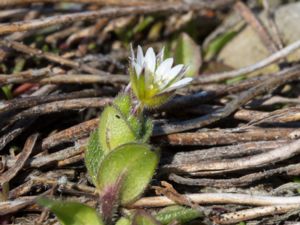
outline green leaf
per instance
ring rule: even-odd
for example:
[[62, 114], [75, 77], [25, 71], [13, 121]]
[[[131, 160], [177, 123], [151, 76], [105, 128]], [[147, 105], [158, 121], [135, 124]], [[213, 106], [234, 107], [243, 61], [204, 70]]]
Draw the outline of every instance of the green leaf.
[[152, 122], [149, 120], [144, 120], [140, 121], [136, 116], [131, 113], [132, 107], [131, 99], [129, 95], [122, 94], [122, 95], [117, 96], [112, 106], [106, 107], [101, 115], [99, 127], [99, 143], [101, 144], [104, 154], [106, 154], [117, 147], [123, 144], [134, 142], [147, 142], [152, 132]]
[[96, 186], [97, 175], [99, 170], [100, 164], [104, 156], [119, 146], [127, 143], [138, 142], [144, 143], [148, 141], [152, 133], [153, 125], [151, 119], [143, 119], [139, 120], [136, 116], [131, 113], [132, 109], [132, 105], [130, 95], [122, 94], [117, 96], [112, 105], [105, 108], [100, 118], [99, 128], [91, 134], [85, 154], [85, 161], [88, 172], [91, 177], [93, 182]]
[[98, 175], [97, 186], [100, 192], [100, 195], [105, 195], [105, 192], [115, 185], [120, 177], [124, 175], [120, 194], [120, 201], [123, 206], [130, 203], [137, 199], [143, 192], [147, 186], [153, 176], [158, 163], [158, 154], [150, 150], [150, 146], [143, 144], [135, 143], [131, 143], [120, 146], [114, 150], [109, 153], [104, 159], [101, 164]]
[[2, 87], [1, 86], [2, 91], [4, 94], [7, 100], [14, 98], [13, 97], [12, 90], [12, 86], [10, 85], [6, 85]]
[[26, 59], [21, 57], [17, 57], [15, 60], [15, 65], [13, 69], [13, 73], [17, 73], [22, 71], [25, 65], [26, 61]]
[[149, 27], [150, 24], [154, 21], [154, 17], [150, 16], [145, 16], [147, 17], [142, 18], [140, 22], [133, 28], [133, 34], [139, 33], [144, 31], [147, 27]]
[[186, 223], [195, 219], [203, 216], [203, 213], [198, 211], [194, 209], [181, 206], [171, 206], [163, 209], [155, 215], [155, 218], [159, 221], [164, 225], [166, 225], [172, 222], [173, 221], [177, 221], [182, 224]]
[[114, 107], [118, 109], [123, 115], [125, 119], [126, 117], [127, 122], [133, 131], [137, 139], [141, 137], [138, 137], [142, 134], [141, 131], [141, 127], [142, 125], [138, 118], [131, 113], [133, 105], [132, 107], [131, 97], [129, 95], [125, 94], [121, 94], [116, 97], [113, 103]]
[[97, 129], [95, 132], [91, 133], [87, 147], [85, 151], [85, 163], [89, 174], [95, 186], [96, 183], [97, 177], [97, 175], [99, 170], [100, 164], [103, 158], [104, 154], [99, 141], [99, 132]]
[[202, 63], [201, 55], [201, 51], [200, 48], [188, 34], [184, 33], [182, 33], [176, 41], [175, 48], [174, 46], [175, 54], [175, 63], [178, 64], [183, 64], [187, 66], [188, 66], [188, 68], [186, 72], [186, 76], [191, 77], [197, 76]]
[[133, 218], [132, 225], [160, 225], [160, 223], [152, 216], [144, 211], [140, 210], [136, 212]]
[[39, 204], [48, 208], [56, 215], [59, 221], [62, 225], [104, 225], [101, 218], [97, 213], [96, 210], [90, 207], [80, 203], [76, 202], [67, 202], [55, 200], [45, 199], [47, 198], [42, 198], [38, 200], [38, 204]]
[[210, 60], [217, 55], [226, 44], [238, 33], [235, 31], [229, 31], [216, 38], [208, 45], [205, 56], [205, 60], [208, 61]]
[[127, 120], [124, 116], [118, 109], [113, 106], [110, 106], [106, 107], [101, 115], [100, 119], [99, 130], [99, 134], [100, 142], [104, 152], [106, 154], [117, 147], [123, 144], [136, 141], [137, 137], [135, 132]]
[[115, 107], [116, 106], [125, 117], [131, 116], [130, 115], [130, 113], [132, 105], [131, 99], [129, 95], [125, 94], [120, 94], [114, 99], [113, 103]]
[[157, 23], [153, 24], [149, 31], [148, 35], [148, 39], [151, 41], [157, 40], [159, 39], [161, 34], [161, 30], [163, 29], [164, 23], [162, 21], [158, 21], [160, 22], [155, 22]]

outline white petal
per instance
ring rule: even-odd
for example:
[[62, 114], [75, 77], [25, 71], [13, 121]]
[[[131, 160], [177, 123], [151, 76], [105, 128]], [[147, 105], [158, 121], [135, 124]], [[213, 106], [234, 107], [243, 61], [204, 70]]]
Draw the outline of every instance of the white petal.
[[134, 66], [137, 76], [138, 77], [139, 77], [141, 73], [143, 68], [139, 65], [141, 64], [135, 63], [134, 62]]
[[149, 67], [145, 67], [145, 70], [143, 71], [144, 79], [145, 86], [145, 90], [147, 90], [151, 84], [153, 73], [147, 68]]
[[174, 67], [167, 73], [168, 77], [164, 77], [164, 80], [162, 80], [161, 89], [165, 88], [169, 83], [173, 81], [174, 83], [174, 79], [177, 79], [177, 80], [182, 79], [180, 78], [178, 79], [178, 74], [179, 76], [180, 72], [181, 74], [184, 68], [184, 65], [183, 64], [179, 64]]
[[148, 49], [145, 55], [145, 62], [148, 68], [151, 72], [154, 72], [155, 70], [156, 63], [156, 59], [154, 51], [152, 47]]
[[156, 58], [158, 66], [160, 63], [161, 65], [162, 60], [163, 62], [164, 56], [164, 51], [165, 47], [164, 46], [158, 54]]
[[142, 68], [144, 61], [143, 50], [142, 49], [140, 45], [139, 44], [137, 51], [137, 62]]
[[156, 71], [156, 76], [157, 74], [156, 80], [161, 80], [166, 78], [164, 77], [169, 70], [171, 69], [173, 62], [173, 58], [168, 58], [159, 65]]
[[178, 64], [180, 65], [177, 65], [171, 69], [168, 75], [169, 76], [169, 80], [173, 80], [182, 70], [184, 67], [184, 65], [182, 64]]
[[131, 54], [130, 59], [132, 62], [135, 61], [135, 56], [132, 44], [130, 44], [130, 56]]
[[172, 91], [176, 89], [178, 89], [187, 85], [194, 79], [192, 78], [185, 78], [181, 80], [176, 82], [169, 87], [164, 90], [163, 91], [163, 92], [167, 92]]

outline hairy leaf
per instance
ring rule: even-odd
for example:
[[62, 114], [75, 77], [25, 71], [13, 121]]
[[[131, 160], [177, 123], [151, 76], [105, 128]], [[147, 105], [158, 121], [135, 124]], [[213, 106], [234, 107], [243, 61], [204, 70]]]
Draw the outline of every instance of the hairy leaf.
[[137, 137], [135, 132], [128, 122], [124, 115], [116, 108], [112, 106], [107, 106], [104, 110], [100, 118], [99, 131], [99, 140], [103, 149], [103, 150], [106, 154], [117, 147], [123, 144], [136, 141]]
[[85, 151], [85, 163], [89, 174], [95, 186], [97, 178], [97, 174], [99, 170], [100, 164], [104, 156], [102, 148], [99, 141], [99, 134], [97, 129], [96, 131], [91, 134], [89, 140], [88, 145]]
[[38, 200], [38, 204], [39, 204], [48, 208], [56, 215], [59, 221], [62, 225], [104, 225], [101, 218], [97, 213], [96, 210], [86, 205], [76, 202], [67, 202], [55, 200], [45, 199], [47, 198], [42, 198]]
[[145, 144], [133, 143], [125, 144], [117, 148], [108, 154], [102, 162], [99, 171], [98, 175], [97, 186], [99, 190], [101, 195], [105, 194], [106, 190], [113, 185], [114, 185], [121, 175], [125, 175], [123, 181], [120, 194], [120, 203], [124, 205], [128, 204], [132, 202], [138, 198], [143, 192], [147, 186], [153, 176], [158, 163], [158, 154], [150, 150], [150, 146]]
[[172, 222], [173, 221], [177, 221], [182, 224], [185, 223], [186, 223], [195, 219], [203, 216], [203, 213], [198, 211], [194, 209], [181, 206], [171, 206], [163, 209], [155, 215], [155, 218], [159, 221], [164, 225], [166, 225]]

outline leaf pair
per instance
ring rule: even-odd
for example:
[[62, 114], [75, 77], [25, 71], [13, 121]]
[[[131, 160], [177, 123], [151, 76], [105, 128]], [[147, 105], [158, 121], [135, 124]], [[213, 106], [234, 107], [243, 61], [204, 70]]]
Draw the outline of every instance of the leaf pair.
[[143, 192], [152, 178], [158, 163], [158, 156], [157, 152], [152, 151], [150, 146], [146, 144], [152, 132], [152, 122], [143, 118], [139, 118], [132, 113], [133, 108], [130, 96], [124, 94], [118, 96], [112, 105], [105, 108], [100, 118], [100, 123], [96, 132], [92, 134], [86, 151], [85, 158], [86, 165], [93, 182], [96, 187], [100, 197], [102, 215], [105, 221], [110, 221], [116, 208], [120, 204], [125, 205], [130, 203], [137, 199]]
[[112, 106], [107, 106], [102, 113], [100, 119], [99, 127], [95, 132], [91, 134], [88, 146], [85, 153], [85, 160], [87, 169], [90, 176], [95, 186], [97, 187], [97, 174], [98, 174], [101, 162], [106, 155], [113, 150], [122, 145], [128, 143], [143, 143], [147, 142], [152, 132], [152, 122], [149, 120], [139, 119], [135, 116], [131, 114], [132, 106], [131, 100], [129, 95], [119, 95], [115, 100]]

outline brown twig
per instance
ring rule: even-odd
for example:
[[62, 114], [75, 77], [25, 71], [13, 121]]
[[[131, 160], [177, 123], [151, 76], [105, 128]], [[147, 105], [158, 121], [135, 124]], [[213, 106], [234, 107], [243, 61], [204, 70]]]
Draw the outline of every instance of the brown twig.
[[22, 151], [18, 157], [18, 159], [17, 159], [14, 167], [11, 167], [11, 168], [0, 175], [0, 185], [10, 181], [23, 167], [25, 163], [29, 157], [32, 151], [38, 137], [38, 134], [32, 134], [27, 140]]
[[213, 179], [199, 178], [201, 179], [189, 178], [184, 177], [174, 174], [170, 174], [169, 179], [177, 183], [185, 185], [194, 186], [202, 186], [226, 188], [231, 187], [243, 187], [248, 186], [254, 182], [260, 180], [269, 178], [273, 176], [279, 175], [292, 176], [297, 176], [300, 171], [296, 171], [300, 166], [300, 164], [292, 164], [290, 165], [281, 167], [273, 169], [261, 171], [262, 172], [252, 173], [237, 178], [221, 179]]
[[190, 163], [178, 165], [169, 165], [163, 166], [167, 169], [170, 170], [178, 171], [182, 173], [193, 173], [194, 175], [199, 174], [197, 175], [204, 174], [214, 174], [227, 172], [232, 171], [236, 171], [247, 168], [247, 169], [261, 167], [269, 164], [273, 164], [280, 161], [290, 158], [300, 153], [300, 140], [297, 140], [289, 144], [275, 149], [267, 152], [251, 156], [234, 159], [220, 160], [208, 162], [203, 162], [199, 164]]
[[9, 199], [14, 199], [23, 195], [29, 192], [33, 186], [33, 181], [29, 180], [15, 188], [11, 190], [10, 189], [9, 195]]
[[253, 72], [265, 67], [282, 59], [283, 59], [290, 54], [294, 52], [300, 48], [300, 40], [293, 43], [262, 60], [252, 65], [247, 66], [239, 69], [230, 71], [228, 72], [224, 72], [213, 74], [204, 74], [196, 78], [195, 79], [195, 83], [205, 83], [218, 82], [231, 78], [245, 74]]
[[57, 145], [69, 142], [72, 142], [84, 137], [88, 136], [92, 131], [96, 129], [99, 123], [99, 119], [97, 118], [96, 118], [76, 125], [69, 128], [61, 131], [55, 134], [51, 135], [43, 140], [41, 146], [42, 144], [42, 149], [45, 150], [53, 147]]
[[11, 213], [16, 212], [25, 207], [34, 203], [34, 201], [39, 197], [37, 196], [30, 196], [26, 197], [21, 197], [16, 200], [3, 202], [0, 202], [0, 216], [2, 216]]
[[218, 98], [228, 95], [232, 95], [251, 88], [252, 87], [257, 85], [263, 82], [270, 77], [268, 76], [270, 75], [266, 75], [258, 77], [257, 77], [240, 82], [240, 83], [218, 87], [207, 90], [204, 89], [209, 85], [205, 84], [204, 87], [200, 87], [200, 92], [198, 88], [197, 90], [198, 91], [194, 94], [177, 97], [174, 98], [169, 102], [159, 108], [158, 111], [165, 111], [170, 112], [178, 110], [176, 109], [180, 109], [191, 108], [189, 107], [195, 108], [195, 102], [197, 102], [197, 104], [206, 103]]
[[97, 11], [77, 13], [61, 15], [57, 16], [53, 16], [41, 19], [37, 19], [29, 21], [16, 22], [3, 24], [0, 25], [0, 35], [16, 32], [24, 31], [33, 30], [39, 29], [51, 26], [55, 26], [63, 24], [66, 25], [76, 21], [94, 20], [100, 18], [106, 17], [107, 18], [113, 18], [130, 15], [139, 15], [155, 13], [181, 13], [186, 12], [192, 10], [199, 10], [208, 7], [203, 7], [203, 5], [191, 5], [178, 3], [176, 4], [153, 4], [144, 6], [126, 7], [121, 7], [107, 8], [101, 9]]
[[[195, 194], [186, 194], [185, 196], [194, 202], [200, 204], [231, 204], [250, 205], [259, 206], [278, 205], [282, 205], [284, 202], [284, 205], [290, 205], [299, 204], [300, 198], [299, 196], [288, 197], [284, 197], [261, 195], [240, 194], [230, 193], [197, 193]], [[166, 197], [157, 196], [153, 197], [145, 197], [140, 199], [128, 207], [130, 208], [151, 207], [163, 207], [176, 204], [175, 202]]]
[[269, 206], [257, 207], [249, 209], [237, 211], [237, 212], [228, 213], [222, 214], [223, 215], [213, 217], [214, 222], [218, 224], [233, 224], [238, 223], [242, 221], [245, 221], [257, 218], [268, 216], [273, 216], [277, 214], [281, 214], [300, 209], [300, 204], [295, 204], [285, 205], [277, 204], [279, 205]]
[[50, 70], [47, 66], [47, 68], [45, 68], [34, 70], [23, 71], [19, 73], [13, 74], [6, 74], [4, 75], [0, 74], [0, 86], [7, 84], [17, 83], [21, 83], [31, 81], [33, 81], [37, 79], [41, 79], [41, 78], [49, 75], [50, 74]]
[[290, 139], [290, 134], [296, 130], [294, 129], [290, 128], [269, 128], [265, 129], [257, 128], [252, 129], [247, 129], [242, 131], [237, 132], [233, 130], [228, 129], [212, 130], [207, 130], [195, 132], [191, 132], [172, 134], [156, 138], [155, 141], [158, 143], [170, 145], [185, 145], [208, 146], [221, 145], [230, 144], [234, 144], [253, 141], [258, 141], [281, 140], [286, 140]]
[[259, 117], [257, 118], [253, 118], [247, 125], [242, 128], [247, 127], [248, 127], [264, 123], [264, 124], [269, 123], [267, 124], [274, 123], [285, 123], [290, 122], [299, 121], [300, 117], [300, 108], [298, 107], [288, 107], [290, 108], [279, 109], [281, 110], [276, 110], [272, 112], [268, 113], [264, 116]]
[[28, 12], [30, 10], [23, 8], [18, 8], [16, 9], [11, 9], [1, 10], [0, 15], [0, 19], [3, 19], [8, 18], [12, 16], [15, 17], [19, 15], [20, 14], [22, 15]]
[[277, 25], [274, 18], [275, 17], [274, 12], [274, 11], [271, 7], [270, 9], [269, 0], [263, 0], [262, 2], [266, 16], [268, 24], [272, 32], [273, 39], [276, 43], [279, 49], [281, 49], [284, 47], [283, 43], [278, 26]]
[[97, 84], [95, 83], [102, 84], [110, 84], [114, 85], [119, 84], [127, 84], [129, 81], [129, 77], [125, 75], [112, 75], [108, 76], [94, 75], [86, 75], [84, 74], [80, 75], [74, 74], [70, 74], [66, 75], [60, 75], [52, 76], [47, 78], [43, 78], [38, 80], [33, 81], [38, 83], [45, 84]]
[[[68, 181], [64, 183], [61, 188], [64, 190], [77, 190], [85, 192], [90, 194], [94, 194], [96, 191], [97, 190], [93, 187], [91, 187], [86, 185], [73, 183], [73, 182]], [[35, 184], [39, 184], [41, 183], [44, 185], [52, 185], [56, 186], [60, 185], [57, 179], [50, 179], [46, 177], [32, 175], [30, 178]]]
[[116, 91], [115, 91], [108, 89], [104, 89], [104, 88], [100, 90], [93, 90], [91, 89], [60, 94], [55, 95], [43, 96], [44, 97], [38, 96], [32, 96], [20, 98], [16, 98], [8, 101], [3, 101], [0, 106], [0, 113], [6, 113], [21, 109], [37, 106], [38, 105], [56, 101], [60, 101], [65, 100], [82, 98], [93, 97], [97, 97], [103, 95], [108, 95], [115, 94]]
[[34, 119], [29, 119], [25, 121], [19, 121], [14, 124], [10, 129], [5, 131], [5, 132], [0, 138], [0, 151], [3, 150], [6, 145], [13, 140], [18, 136], [31, 125], [34, 121]]
[[234, 7], [238, 12], [253, 29], [255, 30], [263, 44], [266, 46], [270, 53], [273, 53], [280, 49], [278, 47], [272, 38], [268, 31], [258, 18], [255, 15], [248, 7], [246, 4], [240, 1], [236, 1], [238, 2], [234, 5]]
[[[67, 159], [82, 153], [84, 152], [86, 144], [86, 140], [84, 139], [85, 140], [80, 140], [74, 145], [76, 146], [69, 147], [53, 153], [51, 154], [37, 156], [29, 159], [25, 166], [33, 168], [38, 168], [58, 161]], [[13, 167], [16, 161], [12, 159], [8, 159], [6, 163], [8, 167]]]
[[[255, 97], [273, 89], [287, 82], [292, 79], [295, 79], [299, 77], [300, 66], [298, 65], [281, 71], [269, 78], [265, 80], [261, 83], [243, 92], [236, 98], [227, 104], [223, 109], [215, 111], [215, 112], [210, 114], [193, 119], [188, 120], [175, 123], [171, 123], [166, 125], [162, 125], [161, 127], [157, 127], [154, 130], [154, 135], [156, 136], [180, 132], [194, 129], [209, 125], [219, 120], [228, 116], [234, 112], [240, 107]], [[299, 42], [299, 48], [300, 46], [300, 40]]]
[[109, 75], [109, 73], [102, 71], [99, 70], [84, 64], [70, 60], [53, 53], [49, 52], [43, 52], [43, 51], [23, 44], [15, 41], [4, 40], [0, 40], [0, 45], [3, 46], [15, 49], [16, 50], [22, 52], [26, 54], [33, 55], [40, 58], [44, 58], [53, 62], [57, 63], [61, 65], [66, 66], [82, 71], [93, 74], [96, 74]]
[[148, 4], [150, 3], [153, 4], [157, 1], [155, 0], [147, 1], [133, 0], [129, 0], [125, 2], [121, 0], [62, 0], [15, 0], [2, 0], [0, 4], [0, 7], [5, 7], [15, 5], [31, 4], [36, 3], [54, 3], [67, 2], [86, 3], [96, 4], [103, 5], [114, 5], [121, 6], [119, 5], [127, 6], [131, 5], [132, 6]]
[[112, 99], [110, 98], [83, 98], [81, 99], [74, 99], [59, 101], [48, 103], [47, 103], [33, 107], [29, 109], [25, 110], [6, 121], [6, 126], [9, 126], [19, 120], [23, 120], [27, 118], [38, 117], [38, 116], [52, 113], [56, 112], [60, 112], [70, 110], [76, 110], [84, 108], [100, 108], [106, 105], [112, 101]]
[[251, 142], [235, 144], [235, 145], [213, 147], [206, 149], [197, 150], [191, 151], [185, 151], [176, 153], [173, 157], [171, 163], [174, 164], [197, 163], [201, 163], [201, 161], [216, 160], [226, 159], [235, 157], [235, 158], [262, 153], [288, 144], [292, 141], [288, 140], [277, 140], [275, 141], [265, 141]]

